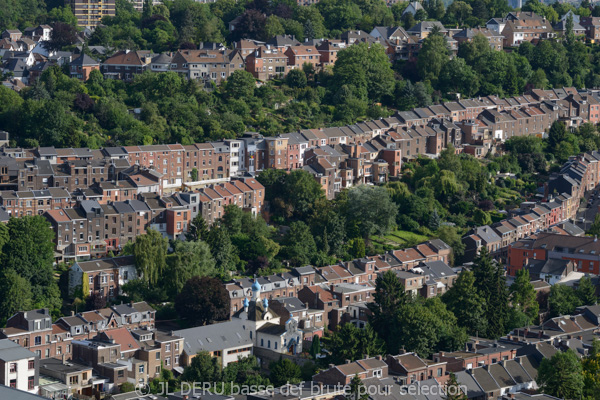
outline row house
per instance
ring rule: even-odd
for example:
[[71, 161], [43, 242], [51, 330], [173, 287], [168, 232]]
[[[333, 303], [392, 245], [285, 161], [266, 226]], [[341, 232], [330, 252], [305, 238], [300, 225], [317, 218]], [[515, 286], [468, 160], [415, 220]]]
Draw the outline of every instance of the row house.
[[141, 74], [148, 69], [152, 59], [153, 54], [149, 51], [143, 50], [137, 51], [127, 50], [123, 50], [116, 53], [102, 62], [100, 69], [103, 74], [106, 78], [130, 81], [137, 75]]
[[286, 75], [288, 71], [288, 56], [279, 48], [267, 46], [260, 46], [245, 57], [245, 69], [249, 72], [258, 80], [263, 81]]
[[528, 264], [528, 260], [547, 260], [552, 259], [572, 261], [579, 272], [597, 275], [600, 273], [600, 246], [596, 238], [592, 237], [588, 237], [565, 235], [544, 232], [539, 234], [534, 237], [518, 241], [508, 246], [508, 255], [507, 270], [508, 274], [514, 276], [516, 272]]
[[[204, 143], [184, 146], [184, 152], [183, 179], [188, 185], [193, 186], [204, 185], [226, 181], [230, 177], [231, 159], [232, 159], [231, 152], [232, 148], [225, 142], [214, 142], [212, 143]], [[193, 171], [195, 171], [196, 176], [194, 181]], [[238, 140], [233, 144], [239, 144]]]
[[135, 259], [130, 256], [120, 257], [75, 262], [69, 271], [69, 289], [71, 293], [83, 287], [84, 281], [88, 281], [89, 293], [84, 293], [85, 296], [91, 295], [95, 295], [112, 299], [120, 294], [120, 288], [129, 281], [137, 278], [137, 273], [135, 265]]
[[37, 215], [42, 215], [45, 211], [60, 209], [70, 207], [74, 204], [74, 200], [69, 192], [61, 188], [51, 188], [44, 190], [14, 191], [4, 191], [0, 192], [0, 204], [9, 215], [15, 217]]
[[[417, 267], [423, 262], [427, 263], [441, 261], [447, 265], [450, 261], [451, 247], [439, 239], [433, 239], [409, 249], [389, 251], [385, 254], [324, 267], [320, 268], [309, 266], [297, 267], [288, 272], [282, 274], [256, 278], [262, 288], [262, 295], [271, 300], [280, 297], [298, 297], [299, 290], [305, 287], [313, 289], [321, 284], [329, 285], [326, 290], [331, 289], [330, 285], [342, 285], [346, 284], [365, 285], [375, 280], [376, 275], [389, 269], [408, 270]], [[245, 298], [251, 295], [251, 288], [254, 280], [245, 278], [225, 284], [225, 288], [229, 292], [231, 311], [232, 315], [241, 309]]]
[[542, 39], [549, 39], [555, 37], [554, 31], [550, 21], [543, 17], [531, 12], [515, 12], [508, 15], [506, 19], [504, 27], [501, 32], [504, 37], [504, 47], [513, 47], [518, 45], [525, 41], [532, 42], [536, 42]]
[[176, 72], [188, 79], [210, 81], [219, 84], [230, 76], [236, 71], [245, 69], [244, 59], [238, 50], [180, 50], [173, 57], [170, 70]]

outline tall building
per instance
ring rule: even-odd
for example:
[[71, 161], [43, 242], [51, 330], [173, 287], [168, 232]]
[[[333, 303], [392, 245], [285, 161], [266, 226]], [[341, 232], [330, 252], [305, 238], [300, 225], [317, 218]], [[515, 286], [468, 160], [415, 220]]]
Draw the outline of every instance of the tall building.
[[68, 0], [69, 5], [71, 6], [72, 10], [78, 21], [78, 26], [83, 27], [94, 28], [101, 23], [101, 19], [106, 16], [115, 16], [115, 0]]

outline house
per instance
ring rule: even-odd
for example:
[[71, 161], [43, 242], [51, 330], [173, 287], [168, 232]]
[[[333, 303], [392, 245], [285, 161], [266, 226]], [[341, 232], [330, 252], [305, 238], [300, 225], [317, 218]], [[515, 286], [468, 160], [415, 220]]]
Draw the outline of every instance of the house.
[[399, 376], [400, 384], [407, 385], [433, 378], [436, 379], [444, 379], [446, 376], [446, 362], [433, 362], [429, 360], [424, 360], [415, 353], [410, 352], [397, 355], [388, 355], [386, 362], [389, 367], [389, 371], [395, 375]]
[[544, 17], [539, 16], [532, 12], [516, 12], [508, 14], [506, 23], [501, 33], [504, 37], [504, 47], [510, 47], [517, 46], [524, 41], [536, 42], [542, 39], [547, 39], [555, 37], [554, 31], [550, 22]]
[[408, 5], [404, 10], [402, 14], [403, 17], [406, 13], [410, 13], [414, 16], [419, 10], [424, 10], [422, 5], [421, 2], [417, 1], [413, 1], [408, 4]]
[[181, 363], [185, 366], [190, 365], [192, 359], [200, 352], [207, 351], [212, 357], [218, 357], [220, 366], [224, 368], [230, 363], [237, 362], [238, 358], [252, 355], [253, 339], [250, 334], [251, 330], [251, 326], [241, 319], [234, 319], [230, 321], [218, 323], [181, 330], [174, 331], [173, 334], [183, 338], [184, 342]]
[[600, 17], [593, 17], [580, 17], [580, 21], [579, 23], [585, 30], [586, 37], [594, 42], [600, 39]]
[[494, 229], [486, 225], [472, 229], [467, 235], [462, 238], [462, 240], [465, 245], [465, 251], [463, 261], [467, 262], [472, 261], [476, 258], [482, 248], [485, 247], [490, 254], [495, 254], [503, 246], [502, 239]]
[[320, 54], [317, 50], [315, 46], [301, 45], [297, 45], [289, 47], [285, 50], [285, 54], [288, 58], [288, 67], [291, 69], [302, 69], [305, 64], [309, 64], [316, 68], [320, 63]]
[[55, 343], [53, 337], [52, 320], [48, 309], [35, 309], [37, 310], [19, 311], [7, 320], [6, 327], [0, 330], [0, 339], [6, 338], [23, 347], [32, 351], [39, 359], [45, 359], [54, 356]]
[[23, 391], [36, 394], [38, 391], [39, 374], [36, 354], [11, 340], [3, 338], [0, 342], [0, 385], [6, 386]]
[[348, 385], [354, 376], [358, 376], [362, 380], [373, 378], [387, 378], [388, 374], [388, 365], [383, 360], [382, 356], [375, 356], [377, 357], [367, 358], [353, 362], [349, 361], [345, 364], [330, 366], [328, 369], [324, 370], [313, 376], [313, 381], [328, 385]]
[[438, 21], [422, 21], [417, 24], [406, 31], [410, 35], [416, 36], [421, 39], [425, 39], [433, 29], [435, 27], [439, 28], [440, 32], [445, 35], [449, 31]]
[[218, 84], [224, 80], [237, 70], [243, 70], [245, 66], [244, 60], [241, 54], [238, 50], [204, 50], [180, 50], [173, 56], [170, 69], [188, 79], [211, 81]]
[[152, 59], [152, 55], [150, 51], [138, 51], [124, 50], [116, 53], [112, 56], [106, 59], [101, 65], [101, 70], [106, 78], [117, 79], [128, 81], [131, 81], [135, 75], [142, 74], [148, 67]]
[[73, 362], [67, 362], [63, 359], [49, 358], [40, 361], [40, 373], [57, 379], [62, 383], [69, 386], [70, 394], [77, 394], [81, 395], [92, 396], [101, 391], [104, 380], [100, 379], [92, 379], [93, 374], [93, 370], [92, 366], [88, 366]]
[[[555, 24], [553, 26], [554, 31], [559, 35], [565, 35], [567, 30], [566, 25], [567, 25], [567, 21], [563, 19], [562, 19]], [[586, 29], [577, 22], [573, 21], [573, 34], [576, 36], [586, 35]]]
[[551, 285], [558, 283], [572, 272], [576, 271], [576, 267], [572, 260], [556, 259], [549, 259], [547, 260], [531, 260], [525, 267], [529, 272], [531, 279], [544, 281]]
[[71, 267], [69, 271], [69, 287], [72, 292], [83, 285], [84, 280], [87, 280], [89, 285], [89, 295], [94, 294], [111, 298], [117, 296], [120, 292], [121, 286], [132, 280], [137, 278], [137, 273], [135, 265], [135, 258], [131, 256], [118, 257], [75, 262]]
[[100, 70], [100, 63], [90, 57], [86, 54], [82, 53], [79, 57], [73, 60], [70, 64], [70, 77], [75, 78], [85, 81], [89, 79], [91, 71], [96, 70]]

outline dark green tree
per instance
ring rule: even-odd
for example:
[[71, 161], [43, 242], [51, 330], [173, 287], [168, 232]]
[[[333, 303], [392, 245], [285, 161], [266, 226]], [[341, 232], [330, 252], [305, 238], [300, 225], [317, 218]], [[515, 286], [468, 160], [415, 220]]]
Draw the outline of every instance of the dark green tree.
[[398, 321], [400, 311], [402, 307], [406, 305], [408, 298], [403, 285], [394, 271], [389, 270], [381, 274], [376, 277], [376, 288], [373, 297], [374, 302], [368, 303], [368, 307], [372, 314], [369, 318], [369, 322], [378, 335], [386, 344], [388, 351], [392, 353], [401, 347], [399, 332], [401, 326], [393, 321]]
[[527, 315], [529, 319], [529, 324], [533, 324], [537, 319], [539, 315], [539, 304], [536, 298], [537, 294], [533, 286], [530, 281], [529, 271], [527, 269], [519, 270], [513, 283], [510, 287], [510, 296], [512, 307], [517, 309]]
[[475, 285], [475, 278], [473, 273], [467, 270], [462, 272], [458, 277], [453, 286], [443, 295], [442, 299], [446, 304], [449, 310], [453, 312], [457, 319], [459, 325], [465, 327], [470, 335], [484, 335], [487, 330], [487, 321], [485, 313], [486, 307], [484, 299], [479, 294]]
[[184, 320], [190, 326], [198, 326], [225, 320], [229, 317], [229, 312], [230, 302], [228, 293], [221, 281], [215, 278], [195, 276], [186, 282], [181, 291], [175, 300], [175, 309], [179, 317]]
[[349, 387], [349, 393], [343, 398], [346, 400], [365, 400], [369, 399], [369, 395], [367, 391], [364, 386], [364, 384], [357, 373], [356, 373], [350, 382]]
[[589, 276], [585, 276], [580, 279], [578, 287], [576, 293], [580, 301], [580, 305], [595, 305], [598, 298], [596, 294], [596, 289], [591, 280]]
[[207, 240], [208, 238], [208, 227], [201, 213], [198, 213], [192, 220], [189, 225], [188, 230], [186, 234], [186, 238], [188, 241]]
[[193, 357], [189, 366], [185, 368], [181, 377], [182, 381], [189, 382], [208, 382], [212, 383], [221, 381], [221, 368], [216, 357], [212, 357], [208, 352], [204, 351], [198, 353]]
[[570, 349], [564, 352], [557, 352], [549, 359], [546, 358], [542, 360], [538, 370], [537, 384], [541, 387], [542, 392], [559, 398], [570, 399], [580, 399], [583, 393], [584, 385], [584, 381], [581, 361], [577, 355]]
[[330, 352], [330, 361], [335, 364], [342, 364], [347, 360], [354, 361], [358, 359], [362, 359], [365, 355], [380, 355], [384, 353], [384, 344], [370, 325], [362, 329], [358, 328], [353, 324], [347, 323], [338, 327], [338, 330], [332, 333], [327, 342], [327, 348]]
[[283, 251], [287, 258], [293, 265], [298, 266], [308, 265], [317, 252], [317, 248], [313, 237], [309, 227], [303, 221], [298, 221], [292, 223], [288, 232], [284, 238], [283, 243], [284, 247]]
[[279, 361], [270, 363], [269, 368], [270, 373], [269, 376], [271, 382], [277, 387], [282, 386], [289, 383], [292, 384], [297, 384], [301, 382], [301, 370], [299, 366], [295, 363], [289, 359], [285, 358], [286, 359], [280, 359]]

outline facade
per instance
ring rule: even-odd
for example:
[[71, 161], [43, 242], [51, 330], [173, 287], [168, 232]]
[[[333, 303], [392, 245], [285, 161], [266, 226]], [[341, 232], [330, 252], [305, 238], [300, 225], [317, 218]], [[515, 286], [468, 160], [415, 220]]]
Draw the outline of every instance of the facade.
[[30, 393], [37, 394], [39, 378], [36, 354], [22, 347], [13, 341], [8, 339], [2, 339], [0, 342], [0, 385], [2, 385]]
[[92, 2], [88, 0], [69, 0], [68, 3], [77, 19], [78, 26], [84, 28], [93, 28], [100, 24], [101, 20], [104, 16], [110, 16], [114, 17], [116, 15], [115, 0], [101, 0]]

